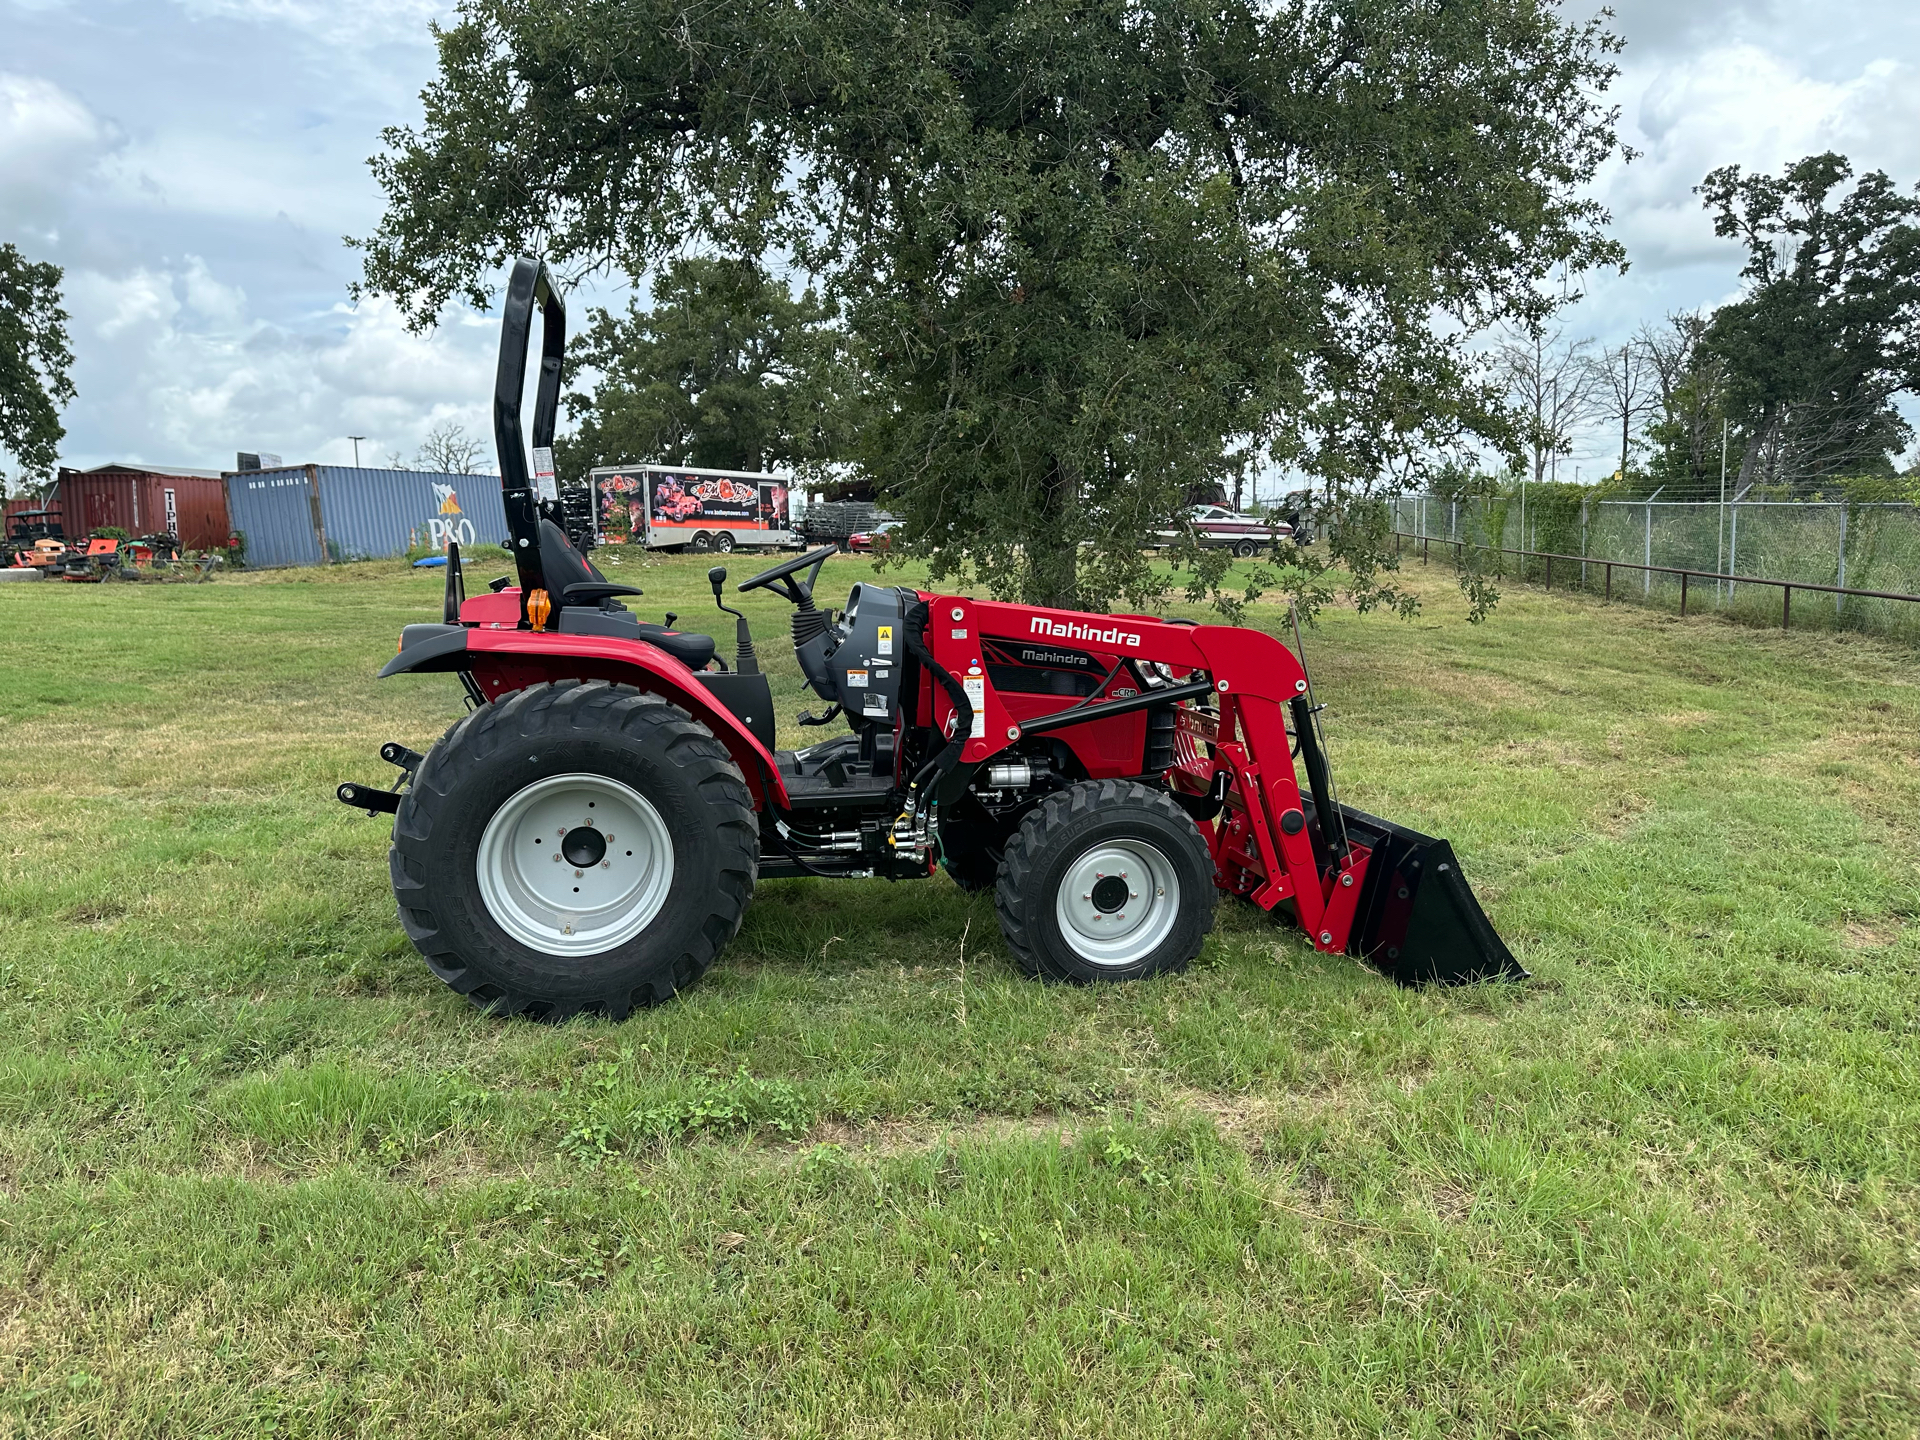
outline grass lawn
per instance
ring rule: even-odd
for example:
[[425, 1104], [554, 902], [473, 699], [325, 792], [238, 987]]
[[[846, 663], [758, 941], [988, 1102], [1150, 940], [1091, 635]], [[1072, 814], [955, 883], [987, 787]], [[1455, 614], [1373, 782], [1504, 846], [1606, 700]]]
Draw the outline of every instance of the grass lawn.
[[[1437, 565], [1419, 621], [1331, 614], [1308, 642], [1346, 801], [1452, 839], [1494, 922], [1538, 979], [1523, 987], [1406, 993], [1233, 906], [1189, 975], [1126, 988], [1041, 987], [1016, 976], [987, 900], [950, 885], [766, 881], [734, 946], [692, 992], [621, 1025], [503, 1023], [480, 1016], [433, 979], [399, 932], [386, 879], [387, 827], [333, 801], [336, 781], [389, 779], [374, 749], [390, 738], [424, 748], [462, 708], [451, 676], [373, 680], [402, 623], [438, 616], [439, 577], [376, 563], [179, 586], [0, 586], [0, 773], [0, 1435], [1301, 1435], [1915, 1435], [1920, 1403], [1920, 653], [1858, 636], [1751, 630], [1513, 589], [1489, 623], [1470, 628]], [[619, 566], [687, 624], [712, 614], [696, 562]], [[786, 715], [802, 707], [781, 604], [750, 606]], [[870, 572], [838, 560], [828, 590]]]

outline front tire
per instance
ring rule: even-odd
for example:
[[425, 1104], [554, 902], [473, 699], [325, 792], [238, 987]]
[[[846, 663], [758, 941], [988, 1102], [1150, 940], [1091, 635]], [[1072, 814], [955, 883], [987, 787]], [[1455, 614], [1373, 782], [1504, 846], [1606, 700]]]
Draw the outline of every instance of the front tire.
[[729, 554], [735, 549], [735, 540], [730, 532], [720, 532], [713, 537], [712, 547], [715, 552], [722, 554]]
[[1166, 793], [1129, 781], [1105, 780], [1079, 783], [1036, 806], [1007, 845], [994, 894], [1006, 941], [1028, 976], [1086, 983], [1133, 980], [1187, 969], [1213, 924], [1214, 874], [1208, 848], [1190, 817]]
[[602, 681], [568, 681], [526, 689], [467, 715], [432, 748], [397, 812], [389, 866], [403, 928], [437, 976], [482, 1009], [557, 1021], [585, 1011], [622, 1019], [636, 1006], [662, 1002], [701, 976], [739, 927], [757, 875], [758, 830], [747, 785], [725, 748], [685, 712], [657, 697]]

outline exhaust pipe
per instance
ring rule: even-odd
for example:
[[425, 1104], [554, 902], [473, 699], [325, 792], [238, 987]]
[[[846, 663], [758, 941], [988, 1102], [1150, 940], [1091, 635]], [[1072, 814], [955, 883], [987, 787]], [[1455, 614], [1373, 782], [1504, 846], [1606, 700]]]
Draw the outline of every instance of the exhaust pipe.
[[1519, 981], [1531, 978], [1494, 930], [1462, 874], [1451, 844], [1343, 805], [1339, 807], [1349, 839], [1369, 846], [1372, 851], [1347, 951], [1402, 985], [1474, 983], [1491, 980]]

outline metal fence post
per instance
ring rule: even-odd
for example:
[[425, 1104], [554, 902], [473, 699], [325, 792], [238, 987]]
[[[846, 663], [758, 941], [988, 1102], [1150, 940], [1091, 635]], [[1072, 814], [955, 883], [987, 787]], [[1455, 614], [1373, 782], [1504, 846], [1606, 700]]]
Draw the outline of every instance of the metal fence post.
[[[1645, 544], [1644, 563], [1647, 567], [1651, 567], [1651, 540], [1652, 502], [1650, 498], [1646, 504], [1645, 517]], [[1651, 580], [1651, 568], [1643, 569], [1643, 595], [1650, 596]]]
[[[1849, 507], [1843, 503], [1840, 509], [1840, 528], [1839, 532], [1837, 586], [1842, 588], [1846, 587], [1846, 554]], [[1845, 596], [1836, 593], [1835, 602], [1836, 618], [1842, 618]]]
[[1458, 500], [1456, 499], [1450, 504], [1451, 516], [1451, 537], [1456, 543], [1459, 538], [1458, 515]]
[[1681, 575], [1680, 615], [1684, 618], [1687, 614], [1688, 598], [1688, 587], [1690, 572], [1682, 570]]
[[[1737, 534], [1739, 506], [1736, 500], [1729, 508], [1729, 550], [1727, 562], [1727, 573], [1731, 576], [1737, 574], [1738, 563], [1737, 556]], [[1726, 583], [1727, 603], [1732, 604], [1737, 582], [1730, 578]]]

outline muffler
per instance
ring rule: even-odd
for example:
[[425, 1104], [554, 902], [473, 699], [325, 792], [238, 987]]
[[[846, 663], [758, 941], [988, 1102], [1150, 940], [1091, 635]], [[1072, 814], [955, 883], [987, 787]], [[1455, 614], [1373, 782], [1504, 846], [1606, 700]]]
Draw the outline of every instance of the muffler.
[[1454, 984], [1530, 978], [1492, 927], [1462, 873], [1450, 844], [1341, 804], [1348, 838], [1372, 850], [1347, 951], [1401, 985]]

